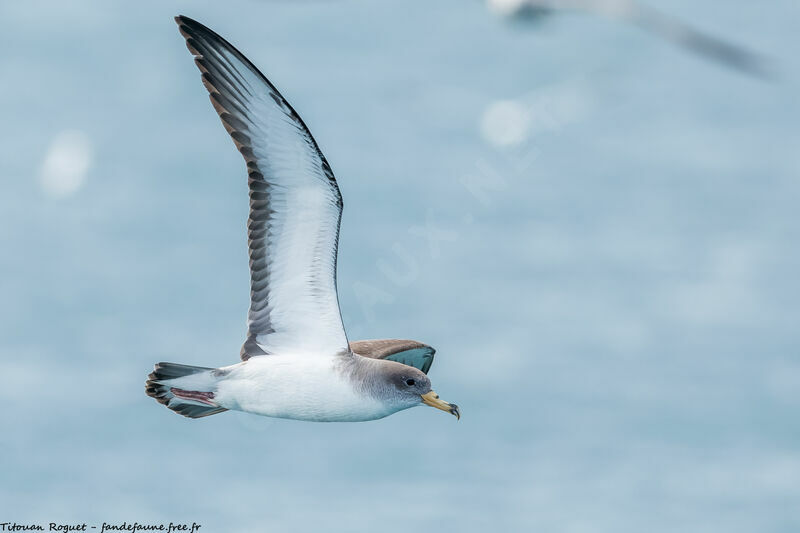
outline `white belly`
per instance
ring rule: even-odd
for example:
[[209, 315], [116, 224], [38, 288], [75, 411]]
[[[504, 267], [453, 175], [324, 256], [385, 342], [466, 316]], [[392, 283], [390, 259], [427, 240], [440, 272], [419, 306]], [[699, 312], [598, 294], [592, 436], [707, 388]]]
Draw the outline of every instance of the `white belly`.
[[229, 374], [219, 381], [214, 400], [219, 406], [266, 416], [314, 421], [366, 421], [384, 417], [395, 411], [374, 398], [354, 390], [350, 382], [335, 369], [339, 356], [292, 356], [271, 355], [254, 357], [245, 362], [232, 367]]

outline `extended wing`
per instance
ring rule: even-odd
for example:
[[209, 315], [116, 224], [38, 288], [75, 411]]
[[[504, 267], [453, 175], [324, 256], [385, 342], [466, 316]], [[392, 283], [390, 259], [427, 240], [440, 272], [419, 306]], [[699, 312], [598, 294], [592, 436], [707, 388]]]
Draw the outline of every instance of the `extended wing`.
[[248, 319], [248, 335], [241, 354], [243, 359], [271, 353], [303, 353], [347, 351], [348, 345], [339, 310], [336, 280], [338, 237], [343, 203], [340, 192], [330, 167], [303, 121], [267, 78], [243, 55], [224, 39], [208, 28], [188, 17], [178, 16], [176, 20], [199, 69], [213, 105], [247, 163], [250, 204], [250, 212], [247, 224], [251, 280], [251, 298]]

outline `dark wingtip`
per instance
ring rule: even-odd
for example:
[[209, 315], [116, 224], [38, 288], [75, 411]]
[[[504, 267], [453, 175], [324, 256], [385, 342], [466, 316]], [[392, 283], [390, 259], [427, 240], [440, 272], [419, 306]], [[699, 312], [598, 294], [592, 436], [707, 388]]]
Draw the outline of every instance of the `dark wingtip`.
[[182, 15], [178, 15], [174, 17], [175, 24], [176, 23], [177, 24], [181, 33], [184, 33], [184, 28], [188, 28], [188, 21], [191, 20], [186, 17]]
[[188, 39], [191, 36], [195, 34], [199, 31], [205, 30], [210, 31], [207, 27], [192, 18], [182, 15], [176, 15], [174, 19], [179, 28], [179, 30], [184, 37]]
[[147, 395], [155, 399], [161, 404], [168, 405], [169, 400], [166, 396], [167, 391], [165, 387], [156, 381], [158, 379], [155, 372], [148, 375], [148, 379], [145, 384], [145, 391]]
[[215, 33], [206, 26], [198, 21], [184, 15], [178, 15], [174, 17], [175, 22], [183, 29], [184, 28], [193, 31], [207, 31], [215, 35]]
[[428, 374], [429, 371], [432, 365], [436, 352], [435, 348], [429, 347], [429, 351], [430, 357], [426, 359], [426, 361], [421, 369], [423, 373]]

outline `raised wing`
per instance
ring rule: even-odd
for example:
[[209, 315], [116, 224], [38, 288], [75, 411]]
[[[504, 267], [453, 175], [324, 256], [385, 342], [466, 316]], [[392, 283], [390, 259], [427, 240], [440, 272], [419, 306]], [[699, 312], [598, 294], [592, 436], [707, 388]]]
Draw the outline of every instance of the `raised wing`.
[[629, 21], [687, 50], [723, 65], [750, 75], [766, 78], [772, 77], [773, 69], [766, 58], [735, 44], [723, 40], [695, 29], [687, 23], [675, 17], [659, 11], [641, 2], [634, 0], [527, 0], [533, 4], [542, 5], [546, 4], [554, 7], [592, 11], [608, 16]]
[[380, 340], [364, 340], [351, 342], [349, 346], [352, 352], [362, 356], [377, 359], [385, 359], [395, 361], [418, 369], [427, 374], [434, 359], [435, 349], [428, 345], [412, 340], [382, 339]]
[[674, 44], [703, 57], [744, 73], [766, 79], [774, 78], [777, 73], [775, 67], [768, 58], [737, 45], [697, 30], [684, 21], [655, 9], [635, 0], [487, 0], [490, 9], [500, 15], [521, 18], [537, 19], [557, 11], [572, 10], [591, 12], [630, 22]]
[[336, 284], [337, 247], [342, 207], [342, 197], [330, 167], [303, 121], [267, 78], [243, 55], [224, 39], [208, 28], [190, 18], [179, 16], [176, 20], [199, 69], [213, 105], [247, 163], [250, 204], [250, 212], [247, 224], [251, 280], [251, 299], [248, 317], [248, 335], [241, 352], [242, 359], [272, 353], [305, 353], [347, 351], [348, 345], [340, 314]]
[[747, 74], [767, 79], [774, 77], [774, 68], [766, 58], [744, 48], [700, 31], [678, 19], [641, 4], [637, 4], [627, 15], [631, 21], [648, 30], [690, 51], [731, 68]]

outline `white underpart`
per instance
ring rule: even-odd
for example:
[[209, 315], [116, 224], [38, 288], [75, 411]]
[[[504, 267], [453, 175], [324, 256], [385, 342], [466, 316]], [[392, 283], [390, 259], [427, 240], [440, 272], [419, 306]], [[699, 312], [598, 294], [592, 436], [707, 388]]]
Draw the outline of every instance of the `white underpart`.
[[228, 368], [230, 372], [218, 382], [214, 402], [223, 407], [266, 416], [313, 421], [362, 421], [378, 419], [389, 415], [407, 406], [390, 406], [354, 389], [351, 382], [335, 368], [340, 362], [340, 356], [327, 356], [270, 355], [251, 358], [247, 361]]

